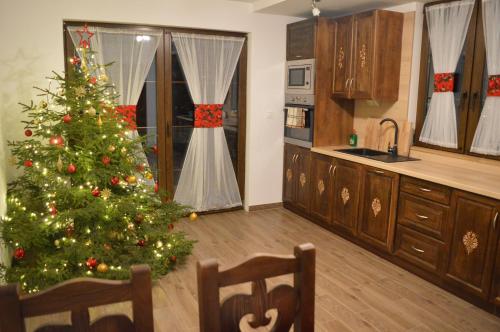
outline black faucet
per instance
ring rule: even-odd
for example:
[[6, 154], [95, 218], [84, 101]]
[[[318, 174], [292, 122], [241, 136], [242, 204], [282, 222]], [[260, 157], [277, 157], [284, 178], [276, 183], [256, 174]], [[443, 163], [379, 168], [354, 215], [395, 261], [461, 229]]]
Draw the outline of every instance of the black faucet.
[[397, 149], [398, 143], [398, 135], [399, 129], [396, 121], [390, 118], [386, 118], [382, 120], [381, 120], [379, 124], [380, 125], [381, 125], [386, 122], [392, 122], [395, 128], [394, 145], [391, 147], [389, 142], [388, 151], [392, 156], [396, 157], [398, 154], [398, 147]]

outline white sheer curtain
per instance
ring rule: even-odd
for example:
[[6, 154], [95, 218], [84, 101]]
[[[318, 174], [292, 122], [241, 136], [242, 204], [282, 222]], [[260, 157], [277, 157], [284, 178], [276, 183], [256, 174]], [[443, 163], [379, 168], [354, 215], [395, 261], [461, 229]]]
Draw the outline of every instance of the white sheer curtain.
[[[228, 149], [223, 127], [215, 128], [194, 128], [183, 165], [175, 195], [174, 200], [182, 204], [188, 205], [197, 211], [203, 211], [227, 208], [242, 205], [236, 178]], [[223, 104], [236, 68], [240, 53], [244, 42], [244, 38], [180, 33], [171, 33], [177, 49], [182, 68], [186, 78], [191, 96], [195, 105], [204, 104]]]
[[[89, 27], [89, 31], [96, 33], [90, 40], [90, 48], [96, 52], [95, 55], [97, 64], [102, 65], [114, 63], [105, 69], [105, 73], [114, 85], [119, 97], [118, 103], [123, 106], [130, 106], [134, 108], [138, 101], [148, 73], [155, 56], [161, 38], [163, 34], [161, 30], [143, 30], [131, 28], [113, 28]], [[79, 36], [76, 31], [81, 28], [75, 27], [70, 27], [69, 31], [76, 48], [79, 44]], [[138, 157], [143, 163], [147, 164], [147, 159], [142, 148], [138, 148]], [[138, 133], [135, 129], [130, 131], [129, 138], [138, 138]], [[153, 180], [143, 180], [151, 184]]]
[[[470, 20], [474, 6], [474, 0], [464, 0], [435, 5], [426, 8], [426, 14], [434, 71], [436, 74], [441, 73], [451, 73], [455, 72], [457, 65], [465, 40]], [[420, 137], [420, 141], [449, 148], [457, 148], [457, 128], [456, 109], [453, 92], [433, 92], [427, 114]]]
[[[7, 164], [6, 162], [8, 153], [7, 152], [5, 141], [3, 134], [2, 125], [0, 125], [0, 219], [6, 215], [7, 209], [6, 203], [7, 193], [7, 183], [6, 176]], [[0, 264], [10, 266], [11, 261], [10, 256], [7, 249], [4, 245], [2, 240], [0, 238]]]
[[[496, 155], [500, 155], [500, 96], [487, 95], [472, 145], [471, 151], [482, 154]], [[486, 49], [487, 68], [489, 77], [493, 76], [500, 75], [500, 0], [482, 0], [483, 5], [482, 9], [484, 33]]]

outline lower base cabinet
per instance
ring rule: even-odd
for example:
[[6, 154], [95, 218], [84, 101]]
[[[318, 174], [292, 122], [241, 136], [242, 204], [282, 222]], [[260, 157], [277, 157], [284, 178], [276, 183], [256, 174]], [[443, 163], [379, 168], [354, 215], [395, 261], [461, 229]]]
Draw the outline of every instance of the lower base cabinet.
[[358, 237], [364, 241], [384, 251], [392, 252], [395, 227], [399, 179], [399, 174], [364, 166], [363, 173], [362, 207], [360, 214], [358, 232]]
[[436, 284], [447, 289], [460, 296], [500, 315], [500, 201], [491, 199], [421, 180], [378, 169], [372, 167], [311, 152], [306, 149], [286, 144], [285, 151], [283, 198], [285, 206], [327, 228], [373, 251]]

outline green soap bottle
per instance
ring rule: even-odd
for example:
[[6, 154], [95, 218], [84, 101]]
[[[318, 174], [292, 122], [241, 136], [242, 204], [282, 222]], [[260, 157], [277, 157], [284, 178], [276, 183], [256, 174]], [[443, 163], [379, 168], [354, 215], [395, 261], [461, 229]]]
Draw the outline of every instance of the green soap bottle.
[[357, 135], [354, 131], [349, 137], [349, 145], [353, 147], [356, 147], [357, 145], [358, 136]]

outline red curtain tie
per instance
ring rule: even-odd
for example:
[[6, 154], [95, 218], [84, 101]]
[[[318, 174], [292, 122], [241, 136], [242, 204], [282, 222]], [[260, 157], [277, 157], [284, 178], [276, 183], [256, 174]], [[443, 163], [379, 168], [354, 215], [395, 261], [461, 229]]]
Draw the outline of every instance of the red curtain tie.
[[434, 92], [453, 92], [454, 88], [454, 73], [438, 73], [434, 74]]
[[488, 83], [487, 96], [493, 96], [500, 97], [500, 74], [498, 75], [489, 75], [488, 78]]
[[136, 105], [118, 105], [120, 106], [116, 106], [116, 112], [122, 115], [123, 116], [123, 120], [127, 122], [128, 124], [128, 129], [133, 130], [137, 129], [136, 122]]
[[194, 125], [195, 128], [211, 128], [222, 127], [223, 122], [222, 117], [222, 110], [223, 104], [196, 104], [195, 107], [194, 120], [195, 118]]

